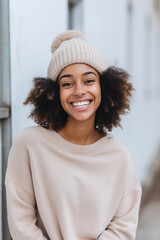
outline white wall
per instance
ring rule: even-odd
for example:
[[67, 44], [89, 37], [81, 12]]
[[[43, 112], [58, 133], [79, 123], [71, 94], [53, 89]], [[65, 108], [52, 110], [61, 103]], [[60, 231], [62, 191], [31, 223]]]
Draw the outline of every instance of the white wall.
[[67, 6], [67, 1], [65, 0], [58, 1], [48, 0], [42, 1], [44, 0], [11, 0], [10, 3], [10, 26], [11, 58], [11, 72], [12, 94], [12, 115], [13, 139], [19, 131], [26, 126], [33, 124], [33, 121], [26, 119], [30, 111], [29, 107], [25, 107], [23, 103], [31, 87], [33, 77], [38, 76], [46, 76], [47, 67], [51, 56], [50, 49], [51, 42], [58, 33], [65, 30], [67, 26], [67, 14], [66, 10]]
[[[2, 181], [0, 180], [0, 239], [2, 239]], [[1, 134], [2, 136], [1, 129], [1, 120], [0, 122], [0, 169], [2, 169], [2, 141]], [[1, 180], [2, 178], [2, 171], [0, 171], [0, 178]]]
[[[114, 135], [124, 144], [128, 147], [131, 152], [134, 164], [142, 183], [147, 175], [147, 171], [153, 159], [160, 142], [160, 128], [157, 127], [160, 120], [160, 111], [156, 111], [160, 108], [160, 92], [156, 90], [159, 85], [159, 74], [160, 64], [158, 65], [156, 52], [160, 53], [160, 40], [155, 47], [155, 39], [160, 39], [160, 32], [156, 31], [158, 26], [160, 30], [160, 22], [156, 25], [158, 21], [155, 18], [154, 13], [152, 10], [152, 1], [136, 0], [132, 1], [132, 29], [128, 29], [128, 6], [129, 1], [125, 0], [114, 1], [112, 0], [103, 0], [99, 1], [85, 0], [84, 3], [84, 32], [88, 40], [99, 48], [105, 55], [110, 65], [115, 64], [128, 70], [132, 76], [131, 80], [136, 90], [133, 94], [131, 101], [131, 112], [122, 118], [122, 123], [123, 129], [118, 128], [113, 131]], [[153, 21], [151, 25], [150, 36], [146, 36], [146, 19]], [[131, 46], [131, 50], [127, 49], [128, 43], [128, 30], [132, 33]], [[148, 93], [148, 88], [151, 93], [151, 97]], [[146, 75], [148, 78], [148, 83], [146, 83]], [[146, 37], [151, 38], [150, 42]], [[149, 60], [145, 60], [147, 56]], [[130, 59], [129, 58], [129, 54], [131, 54]], [[129, 50], [130, 53], [126, 52]]]
[[88, 40], [93, 44], [98, 47], [101, 52], [105, 55], [110, 65], [113, 64], [118, 63], [119, 66], [124, 66], [125, 62], [126, 40], [125, 30], [126, 21], [125, 23], [126, 17], [126, 11], [125, 7], [126, 5], [125, 0], [114, 1], [112, 0], [99, 0], [101, 1], [84, 0], [84, 32]]
[[[160, 94], [156, 95], [155, 94], [153, 89], [157, 89], [157, 84], [155, 81], [154, 75], [157, 70], [155, 63], [155, 57], [153, 53], [155, 32], [154, 31], [155, 24], [154, 13], [152, 12], [152, 8], [151, 1], [138, 1], [133, 1], [134, 13], [134, 30], [133, 53], [133, 73], [134, 83], [136, 90], [131, 114], [132, 118], [130, 122], [130, 126], [132, 130], [132, 138], [129, 144], [132, 152], [136, 160], [136, 164], [138, 171], [139, 175], [143, 181], [145, 180], [147, 171], [153, 159], [160, 144], [160, 130], [159, 126], [160, 118], [160, 111], [157, 110], [160, 109]], [[147, 37], [146, 30], [146, 22], [148, 18], [151, 23], [150, 29]], [[160, 47], [160, 41], [158, 46], [156, 52]], [[160, 21], [159, 23], [159, 30], [160, 28]], [[148, 43], [149, 37], [150, 39]], [[160, 38], [160, 31], [159, 36]]]

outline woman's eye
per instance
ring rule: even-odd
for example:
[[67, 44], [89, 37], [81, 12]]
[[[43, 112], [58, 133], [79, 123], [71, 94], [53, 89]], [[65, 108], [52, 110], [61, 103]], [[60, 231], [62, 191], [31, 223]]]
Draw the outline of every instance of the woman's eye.
[[68, 82], [64, 83], [63, 82], [62, 87], [68, 88], [72, 86], [72, 83]]
[[91, 84], [95, 82], [95, 80], [93, 79], [89, 79], [84, 82], [87, 84]]

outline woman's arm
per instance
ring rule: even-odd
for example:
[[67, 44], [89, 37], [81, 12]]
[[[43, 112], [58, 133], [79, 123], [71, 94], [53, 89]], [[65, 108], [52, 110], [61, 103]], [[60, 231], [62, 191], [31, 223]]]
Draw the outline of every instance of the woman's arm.
[[142, 192], [140, 183], [135, 171], [131, 158], [130, 154], [127, 150], [127, 169], [126, 173], [124, 167], [124, 173], [122, 174], [126, 175], [125, 184], [125, 185], [121, 187], [124, 188], [122, 196], [117, 207], [117, 209], [115, 209], [115, 213], [109, 224], [100, 235], [98, 239], [101, 240], [135, 240], [136, 232], [138, 221], [139, 212], [141, 197]]
[[133, 240], [135, 239], [136, 231], [138, 221], [139, 205], [140, 207], [141, 192], [137, 191], [126, 197], [122, 198], [118, 208], [113, 218], [110, 223], [104, 231], [99, 237], [98, 240], [121, 240], [119, 239], [128, 240]]
[[16, 183], [16, 184], [8, 180], [6, 181], [7, 201], [8, 220], [10, 232], [13, 239], [14, 240], [47, 240], [47, 239], [43, 234], [40, 228], [36, 225], [37, 217], [36, 218], [35, 202], [34, 195], [24, 190]]
[[28, 150], [28, 145], [32, 143], [27, 139], [28, 133], [26, 135], [26, 131], [19, 134], [13, 144], [10, 152], [5, 182], [6, 186], [7, 202], [7, 206], [8, 220], [10, 232], [13, 240], [47, 240], [42, 231], [36, 224], [37, 220], [36, 211], [36, 203], [33, 184], [32, 176], [32, 172], [30, 160], [30, 154]]

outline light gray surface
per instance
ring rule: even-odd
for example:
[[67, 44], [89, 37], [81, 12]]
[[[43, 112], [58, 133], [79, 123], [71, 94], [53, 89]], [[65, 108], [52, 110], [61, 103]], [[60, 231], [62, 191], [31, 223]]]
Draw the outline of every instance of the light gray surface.
[[[0, 239], [5, 240], [11, 240], [8, 228], [7, 220], [5, 192], [4, 181], [8, 155], [11, 143], [11, 133], [12, 135], [11, 126], [11, 118], [9, 118], [9, 111], [11, 103], [11, 91], [10, 84], [11, 86], [10, 75], [10, 39], [9, 16], [9, 0], [0, 0], [0, 107], [2, 107], [0, 110], [0, 161], [1, 159], [0, 168], [0, 175], [1, 193], [2, 195], [0, 203], [1, 212], [0, 215]], [[1, 218], [3, 219], [1, 222]]]
[[142, 212], [141, 213], [139, 221], [139, 224], [137, 232], [137, 236], [136, 240], [160, 240], [160, 200], [156, 200], [158, 201], [152, 201], [146, 205]]
[[9, 117], [9, 108], [5, 107], [0, 107], [0, 119], [4, 119]]

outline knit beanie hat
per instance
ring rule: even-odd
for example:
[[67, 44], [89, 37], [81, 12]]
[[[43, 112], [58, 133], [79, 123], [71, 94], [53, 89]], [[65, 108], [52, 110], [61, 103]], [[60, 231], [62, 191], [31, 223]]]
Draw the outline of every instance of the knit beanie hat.
[[58, 35], [53, 42], [51, 46], [51, 50], [52, 54], [51, 60], [49, 64], [48, 70], [47, 77], [55, 81], [61, 71], [62, 70], [67, 66], [76, 63], [82, 63], [87, 64], [94, 68], [95, 69], [100, 73], [107, 69], [108, 64], [104, 56], [93, 46], [88, 43], [82, 33], [76, 30], [69, 30], [65, 32]]

